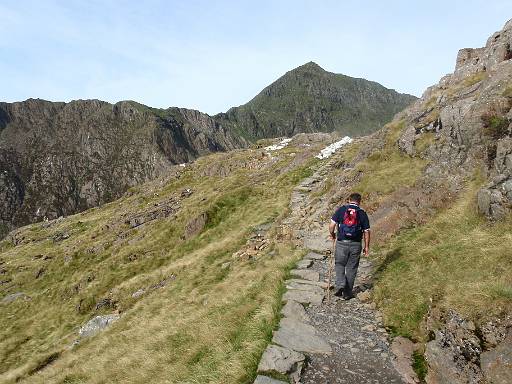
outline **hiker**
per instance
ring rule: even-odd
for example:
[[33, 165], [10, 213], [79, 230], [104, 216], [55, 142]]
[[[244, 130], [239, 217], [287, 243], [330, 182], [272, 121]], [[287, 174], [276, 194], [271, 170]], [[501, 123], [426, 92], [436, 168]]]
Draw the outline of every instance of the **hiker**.
[[[348, 203], [338, 208], [332, 217], [329, 227], [330, 236], [331, 240], [336, 241], [335, 252], [335, 272], [336, 276], [335, 285], [335, 296], [341, 296], [346, 300], [353, 298], [353, 288], [359, 264], [360, 256], [362, 250], [364, 256], [368, 256], [370, 241], [370, 226], [368, 217], [365, 211], [360, 207], [361, 197], [360, 193], [352, 193], [348, 199]], [[364, 238], [364, 247], [361, 245]]]

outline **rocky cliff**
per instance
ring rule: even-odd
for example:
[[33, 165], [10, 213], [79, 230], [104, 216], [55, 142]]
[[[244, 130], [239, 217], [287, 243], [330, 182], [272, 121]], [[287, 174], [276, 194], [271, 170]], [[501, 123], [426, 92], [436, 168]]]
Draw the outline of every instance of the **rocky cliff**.
[[118, 197], [130, 187], [165, 174], [173, 164], [184, 163], [208, 153], [239, 148], [245, 144], [244, 140], [226, 130], [207, 115], [197, 111], [175, 108], [164, 110], [152, 109], [134, 102], [121, 102], [114, 105], [96, 100], [75, 101], [68, 103], [54, 103], [41, 100], [28, 100], [12, 104], [0, 103], [0, 236], [13, 227], [45, 219], [51, 219], [77, 212], [112, 200]]
[[398, 93], [374, 82], [325, 71], [315, 63], [310, 62], [286, 73], [245, 105], [232, 108], [226, 112], [215, 116], [215, 119], [249, 139], [285, 136], [291, 136], [298, 133], [317, 132], [330, 132], [337, 131], [344, 135], [361, 136], [374, 132], [387, 122], [397, 113], [417, 99], [413, 96]]

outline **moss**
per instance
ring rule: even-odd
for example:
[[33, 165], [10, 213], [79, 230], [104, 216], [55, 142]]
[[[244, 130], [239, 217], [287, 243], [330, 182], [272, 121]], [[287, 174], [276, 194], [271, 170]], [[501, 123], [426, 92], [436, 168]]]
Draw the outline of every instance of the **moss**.
[[487, 113], [482, 116], [482, 121], [486, 134], [496, 140], [504, 137], [509, 134], [509, 129], [508, 129], [510, 122], [507, 117], [500, 115], [496, 111], [492, 111]]
[[413, 360], [412, 366], [420, 381], [423, 382], [425, 379], [428, 372], [428, 365], [423, 354], [422, 354], [418, 351], [414, 351], [412, 356]]

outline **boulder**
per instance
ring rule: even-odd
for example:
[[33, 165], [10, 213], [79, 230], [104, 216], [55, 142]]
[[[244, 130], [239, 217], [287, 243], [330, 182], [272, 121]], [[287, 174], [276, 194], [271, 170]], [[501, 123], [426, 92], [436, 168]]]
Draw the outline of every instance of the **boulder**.
[[120, 318], [120, 315], [116, 314], [97, 316], [92, 319], [82, 326], [78, 332], [80, 337], [90, 337], [95, 335], [101, 331]]

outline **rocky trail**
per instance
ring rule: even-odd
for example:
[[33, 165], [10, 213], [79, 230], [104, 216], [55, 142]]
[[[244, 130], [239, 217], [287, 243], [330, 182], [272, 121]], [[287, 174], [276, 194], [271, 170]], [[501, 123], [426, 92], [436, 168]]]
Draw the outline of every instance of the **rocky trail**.
[[[388, 335], [382, 324], [382, 317], [370, 299], [370, 289], [372, 285], [372, 263], [367, 259], [361, 259], [355, 290], [357, 297], [347, 301], [333, 295], [328, 301], [326, 294], [331, 246], [331, 242], [326, 239], [326, 229], [319, 218], [328, 208], [326, 203], [316, 204], [314, 209], [310, 203], [310, 193], [318, 188], [323, 177], [328, 174], [332, 164], [330, 160], [311, 177], [303, 181], [293, 192], [291, 200], [291, 214], [286, 223], [294, 228], [296, 239], [309, 251], [291, 272], [291, 278], [285, 282], [287, 290], [283, 296], [284, 305], [278, 330], [274, 332], [272, 343], [263, 354], [258, 369], [258, 376], [254, 384], [273, 383], [283, 383], [285, 379], [293, 383], [311, 384], [324, 383], [401, 383], [414, 382], [414, 374], [409, 362], [401, 360], [392, 353]], [[309, 215], [308, 220], [304, 220], [305, 211]]]

